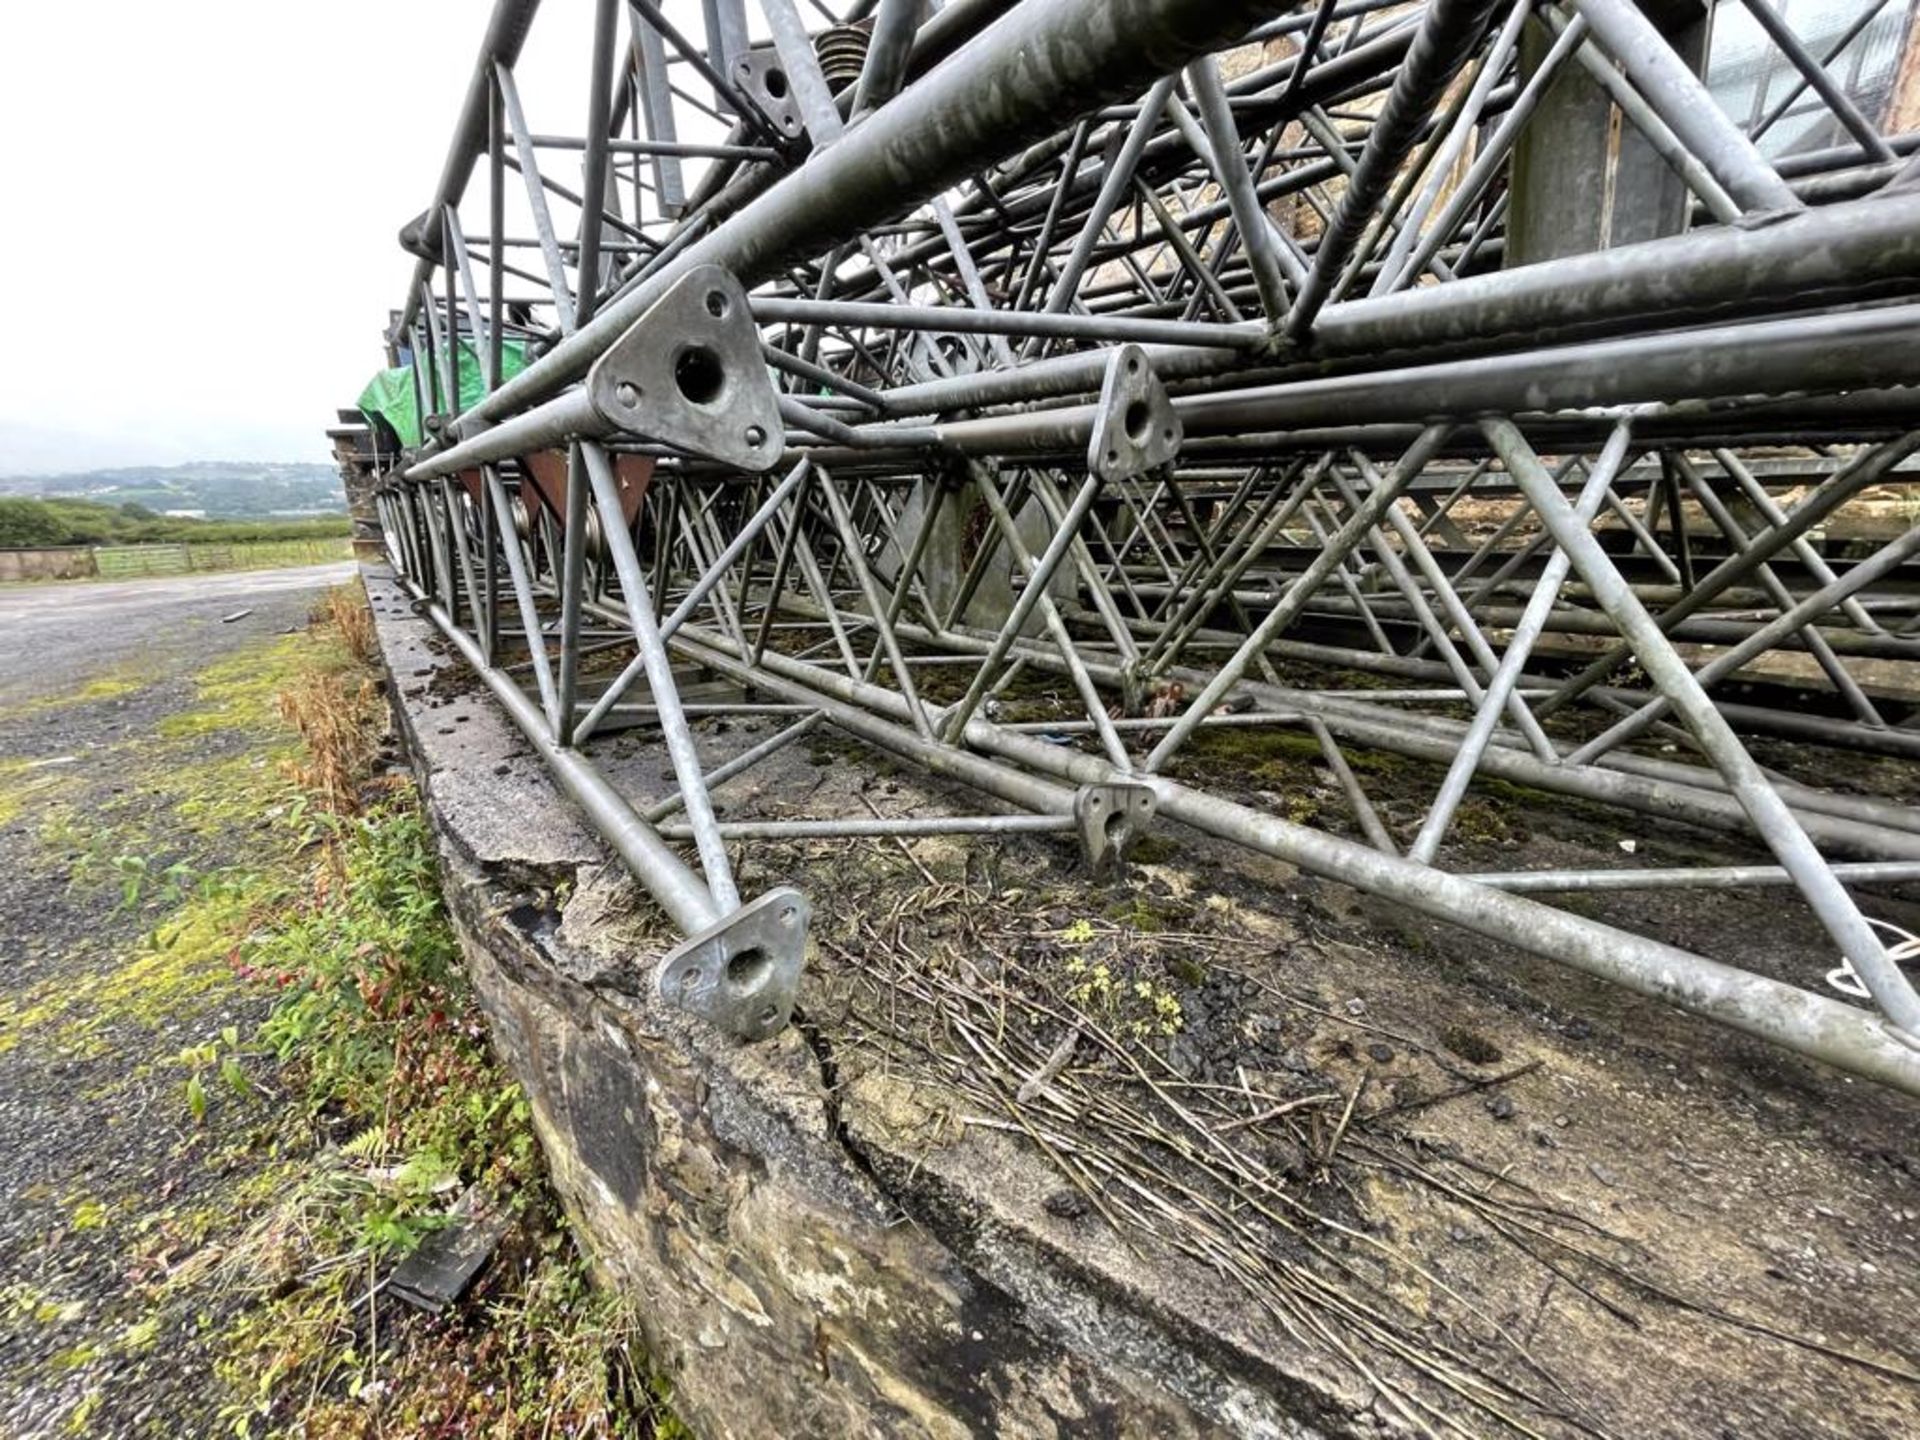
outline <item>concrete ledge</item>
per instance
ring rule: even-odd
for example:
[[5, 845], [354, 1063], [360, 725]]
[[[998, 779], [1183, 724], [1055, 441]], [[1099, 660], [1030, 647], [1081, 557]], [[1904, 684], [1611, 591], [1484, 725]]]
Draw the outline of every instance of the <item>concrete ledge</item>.
[[[701, 1436], [995, 1435], [1304, 1436], [1418, 1433], [1363, 1372], [1162, 1236], [1123, 1233], [1056, 1203], [1061, 1175], [1026, 1136], [968, 1123], [966, 1103], [925, 1076], [860, 1059], [838, 1019], [860, 967], [823, 954], [801, 990], [806, 1023], [761, 1046], [738, 1045], [633, 993], [670, 940], [638, 892], [555, 792], [539, 763], [384, 571], [366, 571], [399, 722], [438, 835], [449, 904], [499, 1048], [527, 1089], [557, 1186], [603, 1278], [632, 1298], [684, 1416]], [[1551, 1270], [1462, 1229], [1453, 1212], [1382, 1177], [1357, 1181], [1354, 1266], [1379, 1242], [1408, 1258], [1408, 1312], [1430, 1314], [1427, 1338], [1471, 1355], [1482, 1342], [1440, 1316], [1435, 1287], [1462, 1292], [1575, 1396], [1539, 1433], [1575, 1435], [1586, 1422], [1619, 1434], [1896, 1435], [1920, 1423], [1920, 1389], [1888, 1371], [1913, 1362], [1915, 1192], [1910, 1108], [1560, 971], [1402, 928], [1331, 887], [1273, 888], [1286, 875], [1200, 846], [1185, 865], [1149, 866], [1142, 886], [1213, 906], [1215, 884], [1250, 898], [1231, 923], [1311, 968], [1318, 1003], [1364, 994], [1368, 1029], [1418, 1038], [1369, 1045], [1344, 1019], [1284, 1036], [1329, 1076], [1373, 1073], [1376, 1093], [1427, 1102], [1440, 1033], [1465, 1028], [1536, 1064], [1503, 1114], [1477, 1096], [1417, 1111], [1424, 1142], [1527, 1186], [1635, 1252], [1676, 1291], [1875, 1360], [1866, 1368], [1704, 1317], [1595, 1271]], [[807, 878], [822, 936], [842, 934], [866, 891], [833, 887], [830, 868]], [[637, 732], [618, 737], [607, 766], [663, 794], [660, 754]], [[758, 793], [837, 779], [797, 756]], [[917, 865], [970, 864], [968, 855], [924, 851]], [[1631, 1325], [1582, 1296], [1604, 1292]], [[717, 741], [711, 760], [741, 748], [739, 734]], [[1472, 1433], [1502, 1433], [1476, 1412]]]

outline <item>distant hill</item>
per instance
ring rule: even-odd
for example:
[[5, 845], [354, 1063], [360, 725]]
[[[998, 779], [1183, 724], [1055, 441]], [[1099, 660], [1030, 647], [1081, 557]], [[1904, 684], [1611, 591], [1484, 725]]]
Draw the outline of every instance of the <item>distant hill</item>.
[[338, 472], [333, 466], [311, 463], [198, 462], [172, 466], [140, 466], [51, 475], [0, 477], [0, 496], [69, 498], [93, 500], [116, 505], [134, 503], [161, 514], [170, 511], [200, 512], [212, 519], [344, 514], [346, 503]]

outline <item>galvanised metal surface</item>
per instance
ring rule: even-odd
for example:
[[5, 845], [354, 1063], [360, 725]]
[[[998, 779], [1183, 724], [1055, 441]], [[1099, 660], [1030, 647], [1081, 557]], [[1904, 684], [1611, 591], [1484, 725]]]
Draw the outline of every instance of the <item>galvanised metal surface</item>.
[[[1920, 1001], [1872, 910], [1920, 875], [1920, 810], [1828, 782], [1848, 755], [1920, 759], [1909, 664], [1920, 659], [1920, 529], [1897, 524], [1847, 546], [1832, 537], [1871, 492], [1910, 482], [1920, 430], [1920, 190], [1913, 25], [1872, 5], [1838, 36], [1803, 34], [1776, 9], [1747, 6], [1778, 65], [1758, 78], [1700, 70], [1711, 15], [1620, 0], [1241, 3], [1198, 0], [988, 0], [595, 5], [568, 135], [522, 104], [515, 69], [536, 5], [501, 0], [487, 29], [432, 206], [402, 232], [419, 265], [387, 335], [392, 359], [411, 361], [430, 436], [387, 475], [379, 502], [393, 564], [686, 940], [652, 965], [662, 995], [749, 1039], [784, 1026], [802, 976], [809, 900], [790, 890], [741, 896], [731, 864], [739, 845], [802, 837], [1067, 834], [1106, 867], [1149, 825], [1189, 825], [1896, 1087], [1920, 1094]], [[1453, 835], [1462, 802], [1493, 781], [1718, 833], [1745, 860], [1702, 868], [1473, 872]], [[978, 794], [972, 813], [722, 822], [709, 794], [796, 739], [833, 729]], [[1553, 906], [1567, 892], [1747, 886], [1812, 909], [1832, 943], [1794, 975], [1766, 975]], [[1246, 726], [1303, 731], [1351, 812], [1316, 829], [1206, 788], [1195, 737]], [[594, 762], [595, 739], [615, 720], [658, 726], [676, 790], [651, 804], [619, 793]], [[1440, 776], [1418, 820], [1385, 816], [1350, 758], [1370, 750], [1428, 762]], [[785, 728], [703, 773], [697, 729], [740, 713], [788, 716]], [[739, 685], [742, 700], [683, 705], [676, 678], [694, 667]], [[1542, 230], [1538, 209], [1571, 192], [1589, 212]], [[1055, 708], [1020, 720], [1013, 699], [1038, 676]], [[483, 398], [461, 410], [461, 367], [479, 361]], [[506, 337], [533, 359], [503, 380]]]

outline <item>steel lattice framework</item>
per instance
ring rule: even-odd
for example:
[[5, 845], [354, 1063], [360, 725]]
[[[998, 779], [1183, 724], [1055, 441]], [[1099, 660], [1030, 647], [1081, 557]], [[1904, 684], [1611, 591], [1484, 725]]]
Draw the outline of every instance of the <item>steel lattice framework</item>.
[[[1815, 45], [1759, 0], [1743, 0], [1789, 78], [1736, 122], [1699, 79], [1709, 13], [1647, 13], [1628, 0], [1261, 3], [1227, 0], [882, 0], [803, 12], [795, 0], [704, 0], [702, 23], [678, 26], [650, 0], [596, 0], [582, 136], [535, 134], [514, 83], [534, 0], [499, 0], [431, 207], [401, 237], [419, 264], [388, 341], [412, 360], [431, 434], [385, 475], [378, 500], [393, 565], [685, 939], [657, 968], [666, 997], [747, 1038], [784, 1026], [801, 974], [809, 902], [791, 889], [742, 898], [728, 847], [787, 836], [1068, 832], [1105, 864], [1149, 823], [1189, 825], [1905, 1090], [1920, 1093], [1920, 998], [1861, 906], [1862, 889], [1920, 880], [1920, 811], [1763, 767], [1754, 737], [1916, 759], [1920, 733], [1859, 677], [1864, 662], [1920, 660], [1919, 527], [1845, 559], [1822, 550], [1821, 528], [1863, 491], [1905, 478], [1920, 425], [1920, 144], [1842, 84], [1850, 47], [1889, 4]], [[1695, 869], [1461, 873], [1448, 834], [1469, 787], [1492, 780], [1760, 842], [1763, 862]], [[1554, 906], [1566, 891], [1648, 887], [1790, 887], [1818, 914], [1864, 1003], [1819, 993], [1826, 955], [1796, 985]], [[783, 745], [824, 725], [979, 793], [976, 814], [722, 822], [710, 793]], [[1351, 805], [1352, 834], [1307, 827], [1182, 780], [1194, 737], [1234, 726], [1292, 727], [1313, 738]], [[620, 793], [594, 764], [595, 737], [634, 716], [658, 727], [678, 785], [655, 803]], [[1348, 758], [1367, 749], [1433, 762], [1446, 773], [1417, 827], [1385, 823]], [[747, 707], [786, 717], [774, 736], [715, 766], [702, 725]], [[997, 703], [1035, 675], [1077, 700], [1075, 713], [1018, 723]], [[683, 704], [675, 664], [742, 686], [752, 705]], [[1785, 657], [1799, 688], [1727, 691], [1755, 666]], [[1768, 133], [1788, 114], [1817, 142], [1771, 152]], [[626, 668], [586, 678], [611, 644]], [[505, 378], [508, 341], [534, 357]], [[508, 199], [534, 233], [507, 234]]]

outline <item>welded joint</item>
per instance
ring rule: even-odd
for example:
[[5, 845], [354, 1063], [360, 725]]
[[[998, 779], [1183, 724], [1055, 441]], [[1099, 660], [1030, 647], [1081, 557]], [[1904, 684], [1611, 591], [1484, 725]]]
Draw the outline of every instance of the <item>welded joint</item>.
[[1157, 680], [1145, 656], [1139, 656], [1121, 666], [1118, 673], [1121, 712], [1125, 717], [1135, 718], [1144, 715]]
[[934, 458], [941, 463], [930, 463], [925, 473], [927, 479], [936, 484], [950, 496], [959, 494], [973, 481], [976, 469], [985, 469], [991, 478], [999, 478], [999, 464], [990, 457], [953, 456]]
[[1123, 862], [1128, 849], [1144, 833], [1152, 821], [1158, 801], [1152, 787], [1121, 782], [1084, 784], [1075, 794], [1074, 813], [1085, 861], [1092, 872], [1102, 874]]
[[1164, 387], [1140, 345], [1128, 344], [1117, 347], [1109, 362], [1094, 420], [1088, 454], [1089, 471], [1107, 482], [1136, 478], [1172, 464], [1178, 457], [1185, 431]]
[[666, 1002], [744, 1041], [760, 1041], [778, 1034], [789, 1022], [803, 968], [812, 907], [799, 891], [784, 887], [769, 891], [673, 949], [660, 962], [655, 975], [656, 993]]
[[699, 456], [758, 473], [778, 463], [785, 444], [785, 431], [747, 296], [739, 281], [723, 267], [702, 264], [677, 281], [591, 366], [586, 378], [586, 396], [600, 420], [612, 430], [640, 434]]

